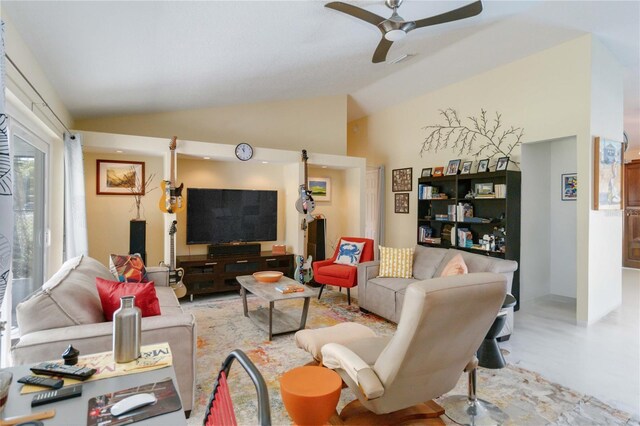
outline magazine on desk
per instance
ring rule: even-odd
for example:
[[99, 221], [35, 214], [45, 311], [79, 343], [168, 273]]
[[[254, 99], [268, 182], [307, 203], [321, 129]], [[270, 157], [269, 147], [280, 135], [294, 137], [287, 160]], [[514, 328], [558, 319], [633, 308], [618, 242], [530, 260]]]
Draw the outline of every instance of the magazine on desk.
[[[167, 378], [159, 382], [147, 384], [98, 396], [90, 399], [88, 403], [87, 426], [114, 426], [128, 424], [145, 419], [176, 411], [182, 408], [180, 400], [175, 387], [171, 378]], [[157, 399], [155, 403], [150, 405], [144, 406], [124, 414], [118, 417], [113, 416], [110, 412], [111, 407], [116, 403], [128, 397], [142, 393], [153, 393]]]

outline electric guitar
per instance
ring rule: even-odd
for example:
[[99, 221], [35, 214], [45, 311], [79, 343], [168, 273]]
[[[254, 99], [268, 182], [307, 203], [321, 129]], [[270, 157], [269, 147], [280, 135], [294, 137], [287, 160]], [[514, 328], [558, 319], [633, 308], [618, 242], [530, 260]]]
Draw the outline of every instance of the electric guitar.
[[187, 292], [186, 286], [183, 284], [182, 279], [184, 275], [184, 268], [175, 268], [174, 251], [175, 250], [174, 245], [177, 221], [174, 220], [171, 225], [169, 230], [170, 240], [170, 255], [169, 278], [169, 283], [175, 293], [176, 297], [181, 298], [185, 296]]
[[159, 207], [162, 212], [169, 213], [175, 213], [183, 211], [186, 207], [181, 195], [184, 185], [182, 184], [178, 187], [175, 186], [175, 153], [177, 138], [175, 135], [172, 139], [169, 147], [171, 152], [170, 181], [164, 180], [160, 182], [161, 190], [161, 198], [159, 202]]
[[[307, 190], [307, 184], [308, 180], [307, 173], [307, 162], [308, 158], [306, 150], [302, 150], [302, 160], [304, 164], [304, 184], [299, 187], [300, 197], [296, 202], [296, 208], [299, 213], [307, 215], [303, 219], [301, 229], [306, 232], [308, 222], [315, 220], [311, 214], [315, 208], [315, 203], [311, 195], [311, 191]], [[312, 258], [310, 255], [305, 262], [304, 257], [299, 255], [295, 257], [296, 268], [294, 272], [294, 279], [300, 283], [305, 284], [309, 282], [313, 279]]]

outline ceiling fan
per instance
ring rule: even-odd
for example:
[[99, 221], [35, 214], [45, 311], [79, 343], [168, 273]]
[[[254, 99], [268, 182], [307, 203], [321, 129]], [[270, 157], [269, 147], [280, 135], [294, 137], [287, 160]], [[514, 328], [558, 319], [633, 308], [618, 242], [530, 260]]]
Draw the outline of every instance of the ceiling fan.
[[407, 33], [415, 29], [454, 21], [471, 17], [479, 14], [482, 10], [482, 2], [479, 0], [454, 10], [430, 17], [414, 21], [406, 21], [396, 12], [404, 0], [385, 0], [385, 5], [393, 10], [392, 16], [387, 19], [366, 10], [343, 2], [336, 1], [325, 4], [325, 7], [333, 9], [352, 16], [374, 25], [381, 31], [383, 36], [374, 53], [372, 60], [373, 63], [377, 63], [384, 62], [390, 48], [394, 41], [397, 41], [405, 37]]

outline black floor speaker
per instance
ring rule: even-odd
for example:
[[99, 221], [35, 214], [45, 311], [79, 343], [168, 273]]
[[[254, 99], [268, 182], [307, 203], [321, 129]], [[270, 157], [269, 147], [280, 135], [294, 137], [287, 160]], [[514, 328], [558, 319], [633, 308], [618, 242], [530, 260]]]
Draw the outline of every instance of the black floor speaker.
[[142, 220], [131, 220], [130, 223], [130, 235], [129, 254], [133, 254], [138, 253], [142, 258], [146, 266], [146, 221]]
[[325, 239], [326, 219], [316, 219], [309, 223], [308, 226], [307, 254], [311, 256], [313, 261], [324, 260], [326, 259], [325, 246]]

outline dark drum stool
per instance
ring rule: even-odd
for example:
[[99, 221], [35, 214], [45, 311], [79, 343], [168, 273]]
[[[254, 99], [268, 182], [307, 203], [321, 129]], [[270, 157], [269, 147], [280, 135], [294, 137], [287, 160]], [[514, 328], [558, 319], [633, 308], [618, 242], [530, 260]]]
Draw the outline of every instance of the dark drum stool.
[[[482, 367], [492, 369], [500, 369], [506, 367], [506, 362], [501, 352], [496, 339], [498, 335], [503, 328], [507, 318], [507, 311], [501, 311], [496, 318], [494, 322], [489, 330], [477, 352], [478, 364]], [[508, 293], [505, 298], [505, 301], [502, 306], [502, 309], [508, 308], [514, 306], [516, 303], [516, 298]]]
[[[477, 398], [476, 391], [476, 380], [477, 368], [473, 368], [468, 373], [468, 396], [454, 395], [445, 398], [441, 403], [445, 410], [445, 415], [458, 424], [478, 426], [483, 425], [500, 425], [508, 421], [508, 415], [495, 405], [487, 401]], [[507, 316], [507, 311], [500, 311], [477, 352], [478, 365], [485, 368], [498, 369], [505, 367], [506, 363], [500, 351], [496, 338], [504, 326]], [[502, 309], [516, 305], [516, 300], [512, 295], [507, 293]]]

